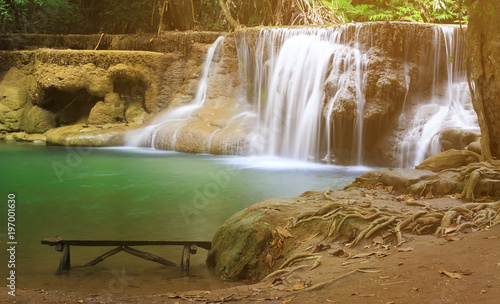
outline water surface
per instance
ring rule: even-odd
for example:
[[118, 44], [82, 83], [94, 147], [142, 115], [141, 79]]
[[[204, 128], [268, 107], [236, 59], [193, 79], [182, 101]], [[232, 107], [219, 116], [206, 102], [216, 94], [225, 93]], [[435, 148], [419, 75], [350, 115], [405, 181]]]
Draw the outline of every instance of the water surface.
[[[0, 143], [0, 195], [3, 199], [2, 223], [6, 222], [8, 193], [15, 193], [17, 202], [16, 233], [18, 243], [16, 264], [17, 288], [37, 288], [112, 293], [143, 293], [218, 288], [231, 285], [218, 279], [205, 266], [206, 251], [202, 248], [193, 256], [190, 276], [183, 276], [180, 270], [145, 261], [125, 253], [120, 253], [93, 267], [77, 267], [113, 248], [103, 247], [90, 248], [71, 247], [72, 271], [62, 276], [54, 275], [61, 255], [52, 248], [39, 243], [44, 237], [58, 235], [66, 239], [167, 240], [211, 240], [218, 227], [233, 214], [264, 199], [296, 196], [308, 190], [340, 189], [369, 168], [342, 167], [299, 162], [276, 158], [197, 155], [137, 148], [76, 148]], [[181, 247], [135, 247], [180, 263]], [[2, 266], [7, 264], [6, 250], [1, 250]], [[0, 233], [2, 244], [6, 242], [6, 227]], [[6, 275], [7, 267], [1, 266], [1, 276]]]

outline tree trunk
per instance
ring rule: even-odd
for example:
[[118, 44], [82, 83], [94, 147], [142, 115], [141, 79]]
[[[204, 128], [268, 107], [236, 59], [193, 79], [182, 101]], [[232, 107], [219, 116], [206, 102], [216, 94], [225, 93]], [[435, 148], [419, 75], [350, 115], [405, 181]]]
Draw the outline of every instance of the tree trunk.
[[223, 12], [226, 19], [226, 20], [233, 30], [237, 29], [240, 25], [231, 15], [227, 6], [225, 0], [219, 0], [219, 4], [221, 7]]
[[500, 22], [498, 22], [500, 15], [500, 1], [480, 0], [476, 0], [471, 3], [469, 10], [469, 20], [467, 32], [468, 46], [468, 53], [475, 85], [475, 98], [473, 98], [474, 108], [477, 113], [482, 137], [481, 142], [483, 158], [488, 161], [494, 158], [500, 159], [500, 35]]

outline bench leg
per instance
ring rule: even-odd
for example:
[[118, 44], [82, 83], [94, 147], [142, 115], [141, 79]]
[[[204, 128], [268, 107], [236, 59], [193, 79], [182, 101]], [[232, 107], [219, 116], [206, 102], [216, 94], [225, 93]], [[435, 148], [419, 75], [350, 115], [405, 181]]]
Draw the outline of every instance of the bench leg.
[[57, 275], [61, 275], [62, 274], [64, 270], [70, 270], [70, 245], [64, 244], [62, 250], [62, 255], [59, 267], [57, 271], [56, 272]]
[[190, 262], [190, 255], [191, 253], [190, 246], [189, 244], [185, 244], [183, 250], [181, 263], [181, 267], [184, 273], [188, 273], [189, 272]]

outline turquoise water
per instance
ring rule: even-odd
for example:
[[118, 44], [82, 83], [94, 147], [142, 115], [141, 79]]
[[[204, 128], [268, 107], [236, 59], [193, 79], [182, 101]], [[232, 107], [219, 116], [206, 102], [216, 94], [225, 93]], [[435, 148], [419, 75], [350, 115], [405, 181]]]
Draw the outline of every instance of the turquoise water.
[[[18, 243], [16, 264], [17, 288], [35, 288], [120, 293], [141, 293], [224, 287], [231, 283], [219, 281], [205, 266], [206, 251], [202, 248], [193, 256], [190, 276], [182, 276], [180, 270], [145, 261], [122, 252], [93, 267], [82, 268], [76, 267], [63, 276], [54, 276], [61, 255], [52, 248], [39, 243], [44, 237], [58, 235], [66, 239], [178, 240], [211, 240], [218, 227], [234, 213], [264, 199], [296, 196], [307, 190], [339, 189], [343, 187], [369, 168], [354, 168], [295, 162], [284, 159], [198, 155], [134, 148], [76, 148], [0, 143], [0, 201], [4, 201], [0, 219], [6, 224], [8, 194], [16, 194], [16, 235]], [[82, 265], [111, 248], [71, 247], [72, 266]], [[136, 247], [179, 263], [182, 249], [175, 247]], [[0, 267], [2, 277], [7, 274], [7, 256], [4, 248], [0, 255], [2, 261]], [[6, 247], [7, 225], [2, 224], [0, 230], [2, 246]]]

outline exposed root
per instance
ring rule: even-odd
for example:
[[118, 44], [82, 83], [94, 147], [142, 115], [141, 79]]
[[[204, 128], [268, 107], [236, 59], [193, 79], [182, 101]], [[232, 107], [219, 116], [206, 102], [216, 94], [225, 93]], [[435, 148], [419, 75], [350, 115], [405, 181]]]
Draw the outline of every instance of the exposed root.
[[308, 259], [317, 258], [318, 256], [318, 255], [310, 253], [300, 253], [291, 257], [284, 262], [282, 264], [278, 269], [279, 270], [283, 269], [283, 268], [288, 266], [296, 262], [302, 261]]
[[[500, 223], [500, 201], [491, 203], [469, 203], [449, 208], [438, 210], [431, 213], [424, 210], [411, 214], [405, 214], [401, 212], [387, 209], [367, 208], [334, 202], [314, 212], [303, 213], [300, 220], [295, 223], [292, 228], [308, 222], [321, 221], [329, 223], [325, 231], [321, 232], [325, 238], [334, 238], [344, 235], [343, 231], [353, 224], [346, 225], [347, 220], [356, 219], [369, 224], [363, 228], [349, 246], [356, 246], [361, 240], [370, 238], [377, 234], [382, 234], [386, 231], [393, 231], [395, 235], [398, 246], [403, 242], [403, 231], [407, 231], [415, 234], [434, 233], [439, 236], [453, 232], [459, 232], [465, 229], [481, 229], [487, 227], [491, 227]], [[335, 200], [326, 192], [322, 194], [331, 200]]]
[[363, 268], [359, 268], [348, 272], [337, 277], [333, 279], [329, 280], [316, 284], [312, 285], [305, 289], [303, 290], [306, 291], [310, 291], [319, 289], [338, 280], [347, 276], [353, 274], [357, 272], [368, 273], [377, 272], [381, 272], [378, 270], [374, 270], [376, 271], [370, 270], [368, 270]]

